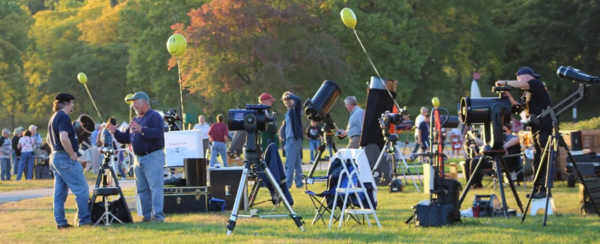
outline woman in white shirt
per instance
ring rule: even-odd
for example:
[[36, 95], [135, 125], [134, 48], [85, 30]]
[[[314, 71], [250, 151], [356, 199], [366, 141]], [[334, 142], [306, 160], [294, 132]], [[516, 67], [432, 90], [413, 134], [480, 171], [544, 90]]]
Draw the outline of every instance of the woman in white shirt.
[[18, 172], [16, 180], [19, 181], [22, 176], [24, 171], [26, 170], [26, 179], [30, 181], [33, 177], [34, 156], [33, 154], [35, 147], [35, 141], [32, 136], [32, 132], [28, 129], [19, 140], [17, 146], [21, 151], [21, 155], [20, 159]]
[[201, 115], [198, 117], [199, 123], [194, 126], [193, 129], [194, 130], [201, 130], [201, 138], [203, 145], [204, 156], [206, 157], [206, 150], [209, 149], [209, 141], [208, 132], [210, 128], [210, 127], [205, 121], [205, 116], [203, 115]]

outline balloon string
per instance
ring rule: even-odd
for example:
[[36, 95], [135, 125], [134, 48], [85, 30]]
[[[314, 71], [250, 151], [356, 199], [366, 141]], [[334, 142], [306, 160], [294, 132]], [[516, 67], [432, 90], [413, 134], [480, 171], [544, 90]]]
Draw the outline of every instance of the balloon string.
[[84, 88], [85, 87], [88, 94], [89, 95], [94, 107], [95, 107], [96, 110], [102, 122], [103, 121], [104, 121], [97, 107], [89, 90], [86, 84], [84, 84]]
[[[178, 80], [179, 85], [180, 97], [180, 101], [181, 119], [183, 120], [184, 112], [184, 107], [182, 91], [182, 83], [183, 81], [181, 79], [181, 66], [179, 61], [177, 57], [175, 57], [177, 64], [178, 69], [178, 73], [179, 81]], [[185, 130], [185, 126], [182, 126], [184, 130]], [[183, 123], [184, 121], [182, 121], [182, 125]]]
[[376, 73], [380, 81], [388, 93], [398, 110], [398, 111], [402, 111], [400, 107], [387, 87], [387, 86], [381, 77], [378, 71], [370, 57], [367, 51], [357, 33], [356, 29], [353, 29], [353, 31], [359, 43], [367, 57], [369, 61]]

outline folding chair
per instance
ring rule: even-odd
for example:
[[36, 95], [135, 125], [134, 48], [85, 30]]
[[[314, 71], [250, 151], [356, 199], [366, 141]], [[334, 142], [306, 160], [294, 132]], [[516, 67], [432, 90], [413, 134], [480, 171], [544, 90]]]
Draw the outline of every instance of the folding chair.
[[[368, 190], [364, 185], [359, 178], [358, 167], [359, 167], [353, 159], [344, 159], [342, 163], [343, 170], [341, 172], [337, 185], [333, 202], [332, 213], [330, 217], [329, 227], [330, 229], [332, 225], [336, 207], [338, 202], [338, 198], [343, 198], [339, 220], [339, 229], [343, 225], [344, 214], [347, 214], [355, 219], [358, 215], [362, 215], [363, 219], [363, 224], [365, 219], [370, 228], [371, 224], [368, 214], [372, 214], [379, 228], [382, 228], [377, 216], [375, 208], [370, 196], [368, 196]], [[348, 205], [352, 209], [346, 209]]]
[[[326, 188], [322, 193], [317, 193], [309, 189], [307, 185], [311, 185], [306, 182], [307, 177], [304, 175], [305, 181], [305, 193], [309, 196], [312, 203], [314, 207], [316, 212], [312, 222], [313, 226], [317, 221], [321, 220], [325, 226], [326, 223], [323, 218], [324, 215], [327, 214], [333, 215], [332, 217], [336, 222], [339, 221], [339, 217], [334, 215], [332, 211], [333, 206], [334, 206], [333, 202], [335, 198], [336, 189], [341, 173], [343, 169], [342, 165], [342, 161], [338, 158], [334, 157], [331, 162], [328, 172], [326, 176], [318, 177], [312, 177], [316, 181], [321, 181], [326, 180], [327, 182]], [[341, 199], [337, 199], [339, 203], [335, 204], [338, 208], [342, 207]], [[354, 216], [350, 216], [347, 218], [352, 218], [360, 224], [360, 220]]]

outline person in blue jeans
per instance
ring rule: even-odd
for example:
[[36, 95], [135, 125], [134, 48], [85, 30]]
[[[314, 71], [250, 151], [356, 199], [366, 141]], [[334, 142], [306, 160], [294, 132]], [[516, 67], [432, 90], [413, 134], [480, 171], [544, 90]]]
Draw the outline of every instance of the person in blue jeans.
[[32, 135], [32, 131], [26, 130], [23, 136], [19, 140], [18, 147], [21, 151], [21, 157], [20, 157], [18, 173], [16, 177], [17, 181], [21, 180], [22, 175], [26, 170], [26, 179], [30, 181], [33, 177], [34, 156], [33, 154], [35, 147], [35, 141]]
[[306, 132], [306, 136], [309, 140], [311, 163], [314, 163], [318, 148], [319, 148], [323, 134], [321, 127], [318, 126], [316, 121], [311, 121], [311, 126], [307, 127]]
[[2, 137], [0, 137], [0, 177], [2, 181], [9, 180], [11, 179], [11, 163], [12, 149], [10, 135], [10, 130], [4, 128], [2, 132]]
[[77, 160], [78, 143], [75, 130], [68, 114], [72, 113], [74, 108], [74, 101], [75, 97], [66, 93], [61, 93], [56, 96], [53, 106], [54, 113], [49, 122], [48, 127], [48, 136], [47, 141], [52, 151], [50, 158], [50, 168], [54, 173], [54, 195], [53, 204], [55, 221], [59, 230], [74, 227], [68, 223], [65, 217], [64, 203], [67, 199], [69, 189], [74, 193], [76, 197], [78, 221], [78, 226], [91, 226], [91, 216], [88, 203], [89, 197], [89, 190], [87, 182], [83, 172], [83, 168]]
[[208, 134], [209, 138], [212, 143], [211, 154], [211, 158], [209, 164], [210, 167], [214, 167], [214, 166], [217, 161], [217, 154], [219, 154], [223, 162], [223, 167], [228, 167], [227, 160], [228, 155], [227, 154], [227, 147], [226, 143], [228, 139], [228, 133], [229, 133], [227, 125], [224, 124], [224, 117], [221, 113], [217, 117], [217, 123], [213, 123], [210, 127]]
[[303, 179], [302, 164], [302, 145], [303, 141], [302, 124], [301, 115], [302, 117], [302, 106], [300, 98], [288, 91], [283, 94], [282, 99], [284, 104], [288, 109], [288, 110], [285, 116], [284, 135], [285, 142], [286, 160], [285, 164], [286, 182], [287, 186], [291, 188], [293, 182], [295, 178], [296, 188], [302, 188], [303, 184], [302, 179]]
[[132, 105], [137, 115], [131, 122], [129, 126], [125, 132], [118, 131], [116, 126], [112, 124], [108, 124], [108, 128], [118, 142], [124, 144], [131, 144], [135, 156], [134, 165], [134, 170], [137, 192], [140, 200], [142, 213], [144, 217], [142, 222], [155, 222], [160, 223], [164, 222], [164, 215], [163, 211], [164, 201], [164, 177], [163, 175], [165, 162], [164, 143], [164, 118], [156, 111], [150, 108], [148, 95], [144, 92], [137, 92], [127, 101], [133, 101]]

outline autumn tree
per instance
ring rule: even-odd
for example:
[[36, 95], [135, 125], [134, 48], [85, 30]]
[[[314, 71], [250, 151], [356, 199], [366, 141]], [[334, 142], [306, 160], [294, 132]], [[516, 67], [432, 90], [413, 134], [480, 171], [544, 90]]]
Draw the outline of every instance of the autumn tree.
[[[268, 92], [276, 97], [288, 90], [300, 95], [303, 99], [313, 95], [324, 79], [331, 79], [341, 83], [347, 82], [349, 68], [341, 57], [345, 53], [336, 39], [325, 31], [327, 22], [314, 15], [303, 1], [225, 0], [211, 2], [189, 12], [192, 22], [187, 26], [180, 24], [173, 26], [174, 30], [186, 36], [188, 43], [188, 51], [182, 56], [180, 61], [184, 68], [185, 81], [184, 86], [194, 94], [194, 99], [200, 99], [205, 112], [223, 112], [230, 108], [242, 106], [249, 103], [255, 103], [259, 93]], [[276, 106], [282, 106], [279, 102]]]

